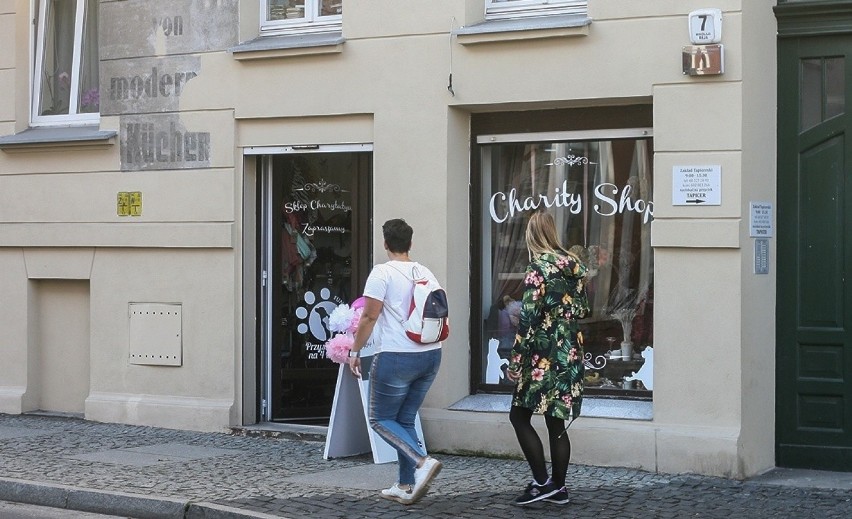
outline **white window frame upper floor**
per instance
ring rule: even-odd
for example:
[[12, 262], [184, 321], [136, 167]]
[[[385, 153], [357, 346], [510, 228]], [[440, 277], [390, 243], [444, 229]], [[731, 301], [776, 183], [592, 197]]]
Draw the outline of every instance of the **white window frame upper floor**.
[[[97, 125], [100, 119], [99, 106], [99, 86], [96, 78], [93, 87], [86, 91], [81, 88], [81, 77], [84, 64], [84, 49], [87, 23], [97, 23], [97, 13], [87, 13], [88, 0], [76, 0], [73, 34], [73, 48], [69, 70], [60, 70], [56, 68], [49, 73], [46, 69], [45, 60], [50, 59], [46, 47], [49, 41], [55, 41], [56, 34], [48, 35], [47, 30], [54, 30], [48, 23], [51, 18], [50, 7], [57, 1], [73, 1], [71, 0], [34, 0], [34, 9], [37, 9], [34, 39], [34, 56], [32, 74], [32, 88], [30, 92], [30, 126], [79, 126]], [[60, 84], [69, 90], [67, 108], [60, 108], [60, 114], [46, 114], [42, 107], [47, 100], [45, 90], [53, 94], [51, 101], [55, 102], [60, 97], [51, 89]], [[98, 110], [93, 112], [86, 112], [83, 104], [87, 93], [95, 97]], [[97, 51], [95, 51], [94, 60], [87, 65], [98, 67]], [[97, 40], [97, 24], [93, 29]], [[99, 2], [93, 1], [96, 10]], [[93, 74], [97, 78], [97, 67]]]
[[582, 14], [587, 14], [588, 0], [485, 0], [485, 14], [486, 20], [495, 20], [521, 18], [536, 16]]
[[[342, 14], [328, 15], [321, 15], [322, 0], [302, 0], [304, 8], [304, 16], [292, 19], [270, 19], [270, 8], [275, 0], [260, 0], [260, 32], [262, 36], [331, 32], [342, 30]], [[343, 0], [337, 0], [342, 10]]]

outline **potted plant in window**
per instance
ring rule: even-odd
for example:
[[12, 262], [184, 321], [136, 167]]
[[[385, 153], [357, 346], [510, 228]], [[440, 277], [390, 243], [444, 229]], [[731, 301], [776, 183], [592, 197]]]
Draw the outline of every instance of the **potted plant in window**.
[[636, 290], [619, 287], [615, 296], [610, 300], [612, 301], [609, 313], [611, 317], [619, 321], [621, 325], [623, 333], [623, 338], [620, 344], [622, 358], [626, 361], [632, 359], [633, 351], [633, 344], [631, 336], [632, 330], [632, 324], [637, 312], [637, 303]]

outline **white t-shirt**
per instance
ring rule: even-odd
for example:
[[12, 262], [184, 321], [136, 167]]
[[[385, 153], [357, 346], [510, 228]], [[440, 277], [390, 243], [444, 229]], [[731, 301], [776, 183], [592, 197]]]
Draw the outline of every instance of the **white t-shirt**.
[[411, 301], [413, 269], [417, 269], [418, 277], [426, 278], [438, 283], [433, 273], [426, 267], [416, 262], [394, 261], [374, 266], [366, 281], [363, 295], [383, 302], [384, 306], [371, 336], [375, 344], [376, 352], [422, 352], [442, 347], [440, 342], [426, 345], [412, 341], [406, 336], [402, 322], [386, 307], [390, 306], [400, 317], [407, 318]]

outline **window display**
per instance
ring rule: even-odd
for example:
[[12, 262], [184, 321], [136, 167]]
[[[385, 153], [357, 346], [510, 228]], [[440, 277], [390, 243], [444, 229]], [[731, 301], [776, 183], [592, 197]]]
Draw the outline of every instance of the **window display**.
[[505, 377], [505, 365], [517, 330], [525, 267], [530, 259], [524, 241], [524, 231], [530, 215], [536, 211], [548, 211], [554, 216], [564, 246], [584, 261], [589, 270], [586, 284], [592, 313], [580, 323], [585, 342], [585, 383], [590, 392], [621, 395], [646, 396], [652, 388], [651, 366], [653, 354], [653, 252], [650, 242], [650, 223], [653, 218], [652, 181], [653, 150], [651, 138], [611, 138], [603, 140], [487, 143], [488, 139], [480, 140], [482, 187], [481, 244], [482, 334], [480, 387], [487, 390], [510, 391], [512, 386]]
[[277, 32], [286, 32], [290, 30], [301, 33], [318, 31], [339, 30], [342, 19], [342, 0], [263, 0], [262, 10], [261, 29], [265, 33], [270, 31]]
[[573, 14], [586, 14], [588, 0], [486, 0], [485, 5], [487, 17], [491, 19], [508, 18], [531, 16]]

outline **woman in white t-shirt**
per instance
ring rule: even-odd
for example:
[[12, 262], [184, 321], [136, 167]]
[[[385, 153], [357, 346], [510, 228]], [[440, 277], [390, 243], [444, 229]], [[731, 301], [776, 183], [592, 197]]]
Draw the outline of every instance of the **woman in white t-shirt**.
[[407, 315], [410, 304], [414, 274], [437, 281], [429, 269], [409, 258], [413, 229], [403, 219], [391, 219], [382, 226], [384, 245], [389, 259], [387, 263], [374, 266], [365, 284], [364, 295], [366, 301], [349, 358], [349, 366], [355, 376], [361, 376], [361, 364], [358, 352], [362, 349], [371, 335], [377, 351], [372, 360], [370, 371], [369, 421], [372, 429], [398, 451], [399, 469], [399, 481], [381, 492], [382, 497], [407, 505], [413, 504], [423, 497], [432, 481], [443, 467], [439, 461], [427, 455], [415, 431], [415, 418], [438, 372], [441, 360], [441, 342], [425, 345], [410, 340], [406, 335], [402, 324], [394, 315]]

